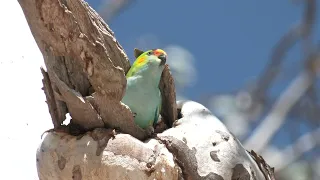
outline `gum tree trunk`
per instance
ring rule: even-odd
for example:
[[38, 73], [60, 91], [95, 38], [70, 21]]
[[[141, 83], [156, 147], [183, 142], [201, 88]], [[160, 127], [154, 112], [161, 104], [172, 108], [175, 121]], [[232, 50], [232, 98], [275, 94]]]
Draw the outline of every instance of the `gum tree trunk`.
[[[190, 101], [176, 102], [174, 83], [168, 65], [164, 70], [159, 87], [163, 97], [162, 114], [164, 131], [156, 130], [157, 134], [150, 137], [148, 133], [135, 125], [129, 108], [120, 102], [125, 92], [126, 82], [125, 74], [130, 67], [129, 60], [123, 49], [108, 26], [94, 10], [85, 2], [81, 0], [18, 0], [23, 10], [32, 33], [44, 58], [46, 69], [41, 69], [43, 76], [43, 87], [54, 128], [47, 133], [37, 152], [37, 161], [38, 175], [41, 180], [62, 179], [135, 179], [139, 180], [150, 179], [207, 179], [224, 180], [249, 179], [254, 180], [273, 179], [273, 171], [262, 158], [253, 152], [247, 152], [240, 143], [210, 111], [199, 103]], [[72, 118], [71, 123], [67, 126], [61, 126], [68, 112]]]

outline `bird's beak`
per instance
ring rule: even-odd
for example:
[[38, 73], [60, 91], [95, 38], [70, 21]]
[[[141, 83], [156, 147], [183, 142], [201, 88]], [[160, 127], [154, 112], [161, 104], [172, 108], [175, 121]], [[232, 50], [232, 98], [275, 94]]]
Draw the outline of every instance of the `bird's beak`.
[[157, 57], [161, 60], [160, 65], [161, 66], [165, 65], [166, 61], [166, 55], [164, 54], [162, 54]]

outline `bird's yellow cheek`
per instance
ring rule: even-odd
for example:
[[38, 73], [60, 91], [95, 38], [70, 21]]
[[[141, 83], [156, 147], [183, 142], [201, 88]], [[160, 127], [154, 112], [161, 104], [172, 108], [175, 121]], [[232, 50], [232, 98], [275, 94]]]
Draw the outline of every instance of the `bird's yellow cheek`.
[[147, 58], [144, 57], [140, 57], [137, 62], [139, 64], [141, 64], [145, 63], [145, 59]]

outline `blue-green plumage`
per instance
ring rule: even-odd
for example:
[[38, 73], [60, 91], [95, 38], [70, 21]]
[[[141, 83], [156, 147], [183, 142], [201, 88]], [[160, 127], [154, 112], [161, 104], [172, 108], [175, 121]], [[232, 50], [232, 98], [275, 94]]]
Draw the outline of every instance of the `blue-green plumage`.
[[162, 50], [158, 49], [156, 50], [152, 50], [140, 53], [138, 57], [127, 74], [127, 86], [125, 95], [121, 101], [128, 106], [131, 110], [134, 115], [135, 123], [139, 126], [144, 129], [154, 125], [158, 120], [159, 115], [161, 106], [161, 95], [160, 91], [158, 87], [166, 59], [166, 53]]

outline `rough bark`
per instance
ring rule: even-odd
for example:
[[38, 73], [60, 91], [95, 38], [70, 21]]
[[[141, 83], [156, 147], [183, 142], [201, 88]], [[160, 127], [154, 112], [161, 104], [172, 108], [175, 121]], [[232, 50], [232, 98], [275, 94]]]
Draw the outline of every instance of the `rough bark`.
[[[176, 106], [174, 82], [168, 66], [164, 69], [159, 87], [162, 93], [163, 101], [161, 114], [164, 121], [170, 128], [149, 138], [147, 132], [136, 126], [133, 121], [133, 116], [128, 107], [120, 102], [125, 92], [126, 82], [125, 74], [131, 66], [123, 49], [116, 40], [113, 33], [94, 10], [81, 0], [18, 0], [28, 21], [32, 33], [43, 55], [47, 70], [42, 69], [44, 90], [55, 130], [61, 129], [61, 124], [65, 119], [66, 113], [70, 113], [72, 127], [68, 126], [64, 131], [49, 131], [43, 140], [37, 152], [37, 165], [40, 180], [51, 179], [204, 179], [252, 179], [269, 179], [268, 174], [272, 175], [272, 171], [259, 156], [249, 154], [238, 141], [211, 112], [200, 104], [193, 102], [180, 102]], [[73, 127], [79, 131], [72, 131]]]

